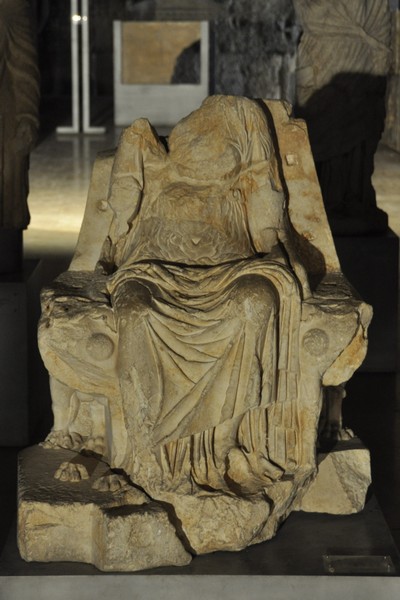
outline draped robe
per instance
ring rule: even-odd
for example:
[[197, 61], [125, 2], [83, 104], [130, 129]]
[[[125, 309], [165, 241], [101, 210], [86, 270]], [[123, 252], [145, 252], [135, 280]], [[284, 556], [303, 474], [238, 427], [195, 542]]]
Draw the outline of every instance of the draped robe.
[[[262, 459], [274, 473], [296, 467], [298, 351], [298, 333], [300, 314], [300, 286], [279, 242], [279, 232], [287, 225], [283, 193], [276, 181], [277, 169], [271, 140], [261, 109], [251, 100], [227, 97], [216, 110], [216, 98], [211, 98], [172, 131], [167, 152], [146, 120], [138, 120], [124, 133], [114, 162], [109, 201], [116, 215], [100, 263], [113, 270], [107, 285], [117, 322], [119, 341], [117, 369], [128, 436], [132, 443], [131, 464], [125, 468], [140, 482], [140, 470], [154, 455], [171, 477], [189, 467], [196, 482], [223, 489], [227, 457], [238, 441], [248, 461]], [[223, 134], [217, 157], [209, 154], [215, 125]], [[199, 469], [200, 462], [209, 466]]]

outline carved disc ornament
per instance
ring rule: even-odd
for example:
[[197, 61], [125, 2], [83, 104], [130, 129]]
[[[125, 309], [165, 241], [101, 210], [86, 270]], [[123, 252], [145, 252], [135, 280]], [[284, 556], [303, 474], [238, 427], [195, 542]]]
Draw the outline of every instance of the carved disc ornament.
[[303, 340], [303, 345], [306, 350], [310, 355], [315, 356], [319, 356], [323, 355], [327, 352], [329, 345], [329, 338], [326, 332], [318, 328], [315, 328], [310, 330], [304, 335]]

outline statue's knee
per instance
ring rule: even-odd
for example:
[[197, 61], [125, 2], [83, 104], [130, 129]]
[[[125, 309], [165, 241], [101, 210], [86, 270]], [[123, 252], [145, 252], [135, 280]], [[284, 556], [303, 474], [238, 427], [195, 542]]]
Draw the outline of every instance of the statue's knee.
[[234, 305], [234, 309], [236, 314], [241, 316], [247, 320], [263, 324], [273, 310], [278, 307], [278, 297], [274, 286], [265, 278], [261, 276], [246, 276], [237, 281], [231, 298]]
[[132, 322], [146, 315], [151, 308], [153, 295], [151, 290], [146, 286], [138, 282], [133, 281], [125, 283], [118, 292], [114, 307], [119, 321]]

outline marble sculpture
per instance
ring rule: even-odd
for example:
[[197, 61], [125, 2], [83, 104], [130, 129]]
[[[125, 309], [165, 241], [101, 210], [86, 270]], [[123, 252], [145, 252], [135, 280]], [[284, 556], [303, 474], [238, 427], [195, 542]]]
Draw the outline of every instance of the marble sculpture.
[[386, 81], [391, 59], [391, 26], [389, 2], [385, 0], [335, 0], [295, 0], [295, 6], [303, 31], [298, 51], [297, 86], [297, 115], [306, 120], [326, 210], [333, 234], [360, 234], [387, 231], [387, 215], [377, 207], [375, 192], [371, 180], [374, 167], [374, 155], [384, 127]]
[[[342, 428], [339, 407], [345, 383], [364, 359], [371, 308], [358, 298], [341, 273], [323, 207], [304, 123], [290, 117], [290, 107], [282, 101], [256, 101], [240, 97], [214, 96], [205, 100], [200, 108], [178, 123], [164, 141], [146, 119], [139, 119], [123, 132], [116, 152], [101, 154], [95, 162], [83, 225], [71, 267], [43, 292], [39, 339], [41, 353], [51, 378], [54, 427], [43, 444], [23, 452], [20, 463], [19, 511], [19, 548], [25, 560], [70, 560], [90, 562], [104, 570], [135, 570], [157, 566], [188, 564], [193, 555], [222, 550], [238, 550], [270, 538], [292, 510], [315, 510], [347, 514], [362, 509], [369, 480], [369, 453], [353, 442], [353, 433]], [[346, 439], [346, 449], [322, 457], [316, 452], [319, 438]]]
[[28, 186], [29, 153], [33, 149], [37, 136], [39, 123], [38, 119], [39, 97], [39, 76], [29, 2], [25, 0], [1, 0], [0, 5], [0, 228], [19, 230], [26, 229], [30, 220], [27, 202]]

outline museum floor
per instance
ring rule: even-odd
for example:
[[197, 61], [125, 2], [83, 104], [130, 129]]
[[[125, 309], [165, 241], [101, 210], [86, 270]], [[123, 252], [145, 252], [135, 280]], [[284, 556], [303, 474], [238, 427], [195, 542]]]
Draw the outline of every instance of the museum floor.
[[[43, 259], [44, 273], [44, 282], [51, 279], [66, 267], [74, 249], [83, 214], [92, 163], [98, 151], [114, 147], [120, 133], [111, 126], [106, 134], [97, 136], [61, 136], [53, 134], [44, 139], [31, 156], [30, 186], [31, 190], [29, 203], [31, 212], [31, 224], [24, 237], [25, 258]], [[371, 451], [373, 475], [373, 489], [397, 545], [400, 550], [400, 399], [398, 393], [398, 373], [369, 372], [357, 374], [349, 386], [345, 412], [346, 424], [356, 431]], [[400, 236], [400, 155], [383, 146], [378, 150], [374, 179], [379, 206], [389, 214], [390, 228]], [[3, 468], [9, 469], [9, 478], [15, 482], [15, 450], [9, 449], [2, 452]]]

